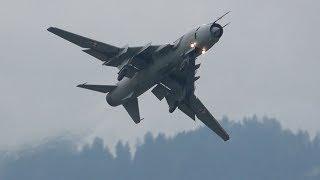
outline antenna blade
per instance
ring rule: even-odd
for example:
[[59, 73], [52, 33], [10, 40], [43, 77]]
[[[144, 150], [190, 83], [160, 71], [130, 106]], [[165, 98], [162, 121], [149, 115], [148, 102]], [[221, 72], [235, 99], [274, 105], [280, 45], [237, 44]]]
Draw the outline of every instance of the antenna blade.
[[218, 21], [231, 12], [232, 11], [229, 11], [223, 15], [213, 22], [216, 23]]
[[224, 28], [231, 24], [231, 22], [229, 22], [223, 26], [222, 27]]

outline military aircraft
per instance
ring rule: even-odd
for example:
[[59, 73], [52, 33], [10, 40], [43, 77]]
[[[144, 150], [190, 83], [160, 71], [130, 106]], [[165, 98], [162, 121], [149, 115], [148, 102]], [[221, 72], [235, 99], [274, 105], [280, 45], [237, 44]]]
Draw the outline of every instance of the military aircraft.
[[195, 95], [195, 83], [200, 77], [196, 76], [196, 71], [201, 65], [196, 63], [197, 57], [209, 50], [213, 45], [217, 43], [223, 34], [224, 27], [229, 24], [222, 26], [217, 22], [230, 12], [228, 12], [211, 23], [202, 25], [185, 34], [177, 40], [171, 43], [160, 45], [153, 45], [150, 43], [140, 47], [130, 47], [127, 45], [120, 48], [108, 44], [84, 37], [53, 27], [48, 28], [48, 31], [83, 48], [84, 52], [102, 61], [103, 65], [115, 67], [119, 69], [117, 80], [120, 81], [115, 85], [96, 85], [84, 83], [77, 86], [78, 87], [87, 89], [107, 94], [106, 99], [107, 103], [112, 106], [117, 106], [122, 105], [136, 124], [141, 122], [138, 104], [138, 97], [145, 92], [153, 87], [152, 92], [160, 101], [165, 98], [168, 104], [170, 114], [177, 108], [194, 120], [196, 117], [217, 134], [225, 141], [229, 140], [229, 136], [219, 123]]

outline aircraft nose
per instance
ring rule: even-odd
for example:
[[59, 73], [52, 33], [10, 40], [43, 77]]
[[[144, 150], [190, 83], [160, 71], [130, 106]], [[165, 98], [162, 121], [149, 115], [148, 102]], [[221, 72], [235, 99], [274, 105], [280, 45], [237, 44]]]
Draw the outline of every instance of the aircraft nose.
[[221, 25], [217, 24], [213, 24], [210, 29], [211, 32], [213, 37], [216, 38], [220, 38], [223, 34], [223, 27], [222, 29]]

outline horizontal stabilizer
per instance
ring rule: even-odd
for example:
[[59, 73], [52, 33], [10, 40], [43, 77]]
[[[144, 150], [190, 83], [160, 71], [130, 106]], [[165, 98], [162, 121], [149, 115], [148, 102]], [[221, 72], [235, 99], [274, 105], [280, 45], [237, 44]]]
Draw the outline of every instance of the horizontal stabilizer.
[[94, 85], [83, 83], [85, 84], [81, 84], [76, 87], [78, 87], [91, 90], [103, 93], [107, 93], [115, 89], [118, 86], [112, 85]]
[[134, 98], [130, 99], [125, 103], [123, 105], [126, 110], [135, 123], [137, 124], [141, 121], [140, 116], [138, 103], [138, 99], [137, 98]]

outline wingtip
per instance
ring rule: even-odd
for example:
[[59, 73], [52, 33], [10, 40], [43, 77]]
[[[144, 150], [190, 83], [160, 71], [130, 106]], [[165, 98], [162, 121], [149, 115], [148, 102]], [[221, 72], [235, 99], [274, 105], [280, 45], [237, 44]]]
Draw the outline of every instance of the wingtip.
[[230, 139], [229, 135], [228, 134], [227, 136], [222, 139], [225, 141], [231, 140]]
[[80, 87], [80, 88], [84, 87], [87, 83], [86, 81], [86, 83], [80, 84], [75, 87]]
[[50, 28], [47, 28], [47, 31], [51, 32], [56, 28], [52, 27], [48, 27]]
[[56, 27], [50, 27], [46, 30], [48, 31], [55, 34], [60, 31], [62, 30]]

